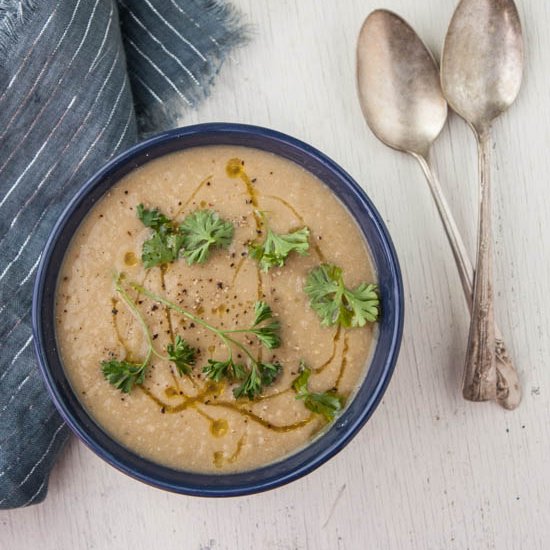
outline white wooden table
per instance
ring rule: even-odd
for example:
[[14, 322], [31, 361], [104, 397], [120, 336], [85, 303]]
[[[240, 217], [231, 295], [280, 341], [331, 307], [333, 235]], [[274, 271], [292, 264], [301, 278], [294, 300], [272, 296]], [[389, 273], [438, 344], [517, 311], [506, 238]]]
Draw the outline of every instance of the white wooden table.
[[[224, 67], [212, 95], [199, 110], [182, 118], [182, 124], [224, 120], [265, 125], [291, 134], [320, 148], [347, 169], [367, 191], [389, 225], [401, 262], [405, 284], [407, 315], [402, 351], [395, 374], [381, 405], [366, 426], [343, 452], [306, 478], [262, 495], [222, 500], [209, 500], [169, 494], [146, 486], [118, 473], [73, 438], [52, 474], [48, 499], [41, 505], [0, 514], [0, 549], [205, 549], [439, 549], [546, 549], [550, 543], [550, 271], [548, 179], [550, 172], [550, 4], [545, 0], [518, 0], [526, 35], [527, 63], [524, 88], [514, 107], [495, 125], [495, 192], [496, 282], [498, 319], [520, 371], [525, 393], [521, 408], [509, 413], [493, 404], [473, 404], [461, 400], [460, 385], [468, 325], [466, 308], [452, 257], [426, 185], [414, 160], [383, 147], [366, 127], [356, 98], [354, 72], [355, 40], [364, 17], [382, 3], [378, 0], [236, 0], [256, 26], [255, 40]], [[471, 252], [475, 239], [476, 161], [473, 137], [463, 122], [454, 115], [435, 147], [436, 166]], [[385, 0], [384, 6], [405, 16], [438, 54], [456, 0]]]

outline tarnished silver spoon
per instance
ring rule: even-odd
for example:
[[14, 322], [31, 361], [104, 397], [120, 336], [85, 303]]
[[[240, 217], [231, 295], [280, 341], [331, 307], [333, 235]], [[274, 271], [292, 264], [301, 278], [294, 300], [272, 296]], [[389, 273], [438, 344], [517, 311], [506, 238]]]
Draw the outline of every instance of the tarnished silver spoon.
[[[437, 65], [432, 55], [415, 32], [402, 18], [387, 10], [375, 10], [365, 21], [359, 35], [357, 47], [357, 79], [360, 104], [369, 127], [382, 142], [393, 148], [410, 154], [418, 160], [426, 177], [454, 255], [468, 307], [471, 308], [474, 272], [462, 239], [429, 160], [430, 147], [439, 134], [447, 119], [447, 104], [442, 94]], [[513, 409], [520, 403], [521, 393], [515, 370], [506, 352], [501, 337], [496, 345], [498, 377], [497, 400], [504, 408]]]
[[479, 223], [476, 272], [472, 313], [463, 384], [463, 394], [466, 399], [481, 401], [495, 398], [497, 376], [495, 350], [495, 331], [493, 297], [493, 263], [492, 252], [490, 171], [491, 123], [513, 103], [520, 89], [523, 70], [523, 44], [521, 26], [516, 6], [512, 0], [461, 0], [453, 16], [446, 37], [442, 56], [441, 81], [444, 94], [453, 110], [469, 123], [477, 139], [479, 159], [480, 191]]

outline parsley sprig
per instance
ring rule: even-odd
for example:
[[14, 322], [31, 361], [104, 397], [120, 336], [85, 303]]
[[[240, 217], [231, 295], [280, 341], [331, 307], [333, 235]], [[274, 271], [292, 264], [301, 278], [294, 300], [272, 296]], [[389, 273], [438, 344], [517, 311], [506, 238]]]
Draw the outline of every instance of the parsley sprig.
[[156, 209], [147, 209], [140, 203], [137, 207], [137, 215], [144, 225], [152, 230], [152, 235], [143, 243], [142, 252], [142, 261], [145, 268], [150, 268], [155, 266], [173, 262], [180, 257], [184, 257], [190, 265], [196, 263], [203, 263], [208, 259], [211, 249], [216, 247], [225, 248], [229, 246], [233, 238], [234, 228], [231, 223], [220, 218], [219, 213], [208, 209], [195, 211], [184, 218], [183, 222], [179, 225]]
[[149, 268], [159, 265], [173, 262], [179, 257], [181, 249], [183, 245], [183, 237], [177, 225], [169, 218], [156, 209], [151, 210], [144, 208], [143, 204], [137, 205], [137, 215], [144, 225], [153, 231], [152, 236], [143, 243], [141, 259], [145, 268]]
[[120, 361], [112, 359], [110, 360], [101, 362], [101, 366], [103, 374], [106, 380], [116, 388], [120, 390], [124, 393], [129, 393], [135, 385], [139, 385], [143, 384], [148, 360], [140, 364], [129, 362], [125, 360]]
[[130, 393], [134, 386], [143, 384], [147, 368], [153, 354], [160, 359], [173, 362], [180, 376], [190, 373], [190, 367], [194, 364], [197, 350], [189, 346], [187, 342], [177, 335], [174, 343], [167, 346], [167, 357], [156, 351], [147, 323], [135, 303], [122, 286], [122, 275], [117, 275], [114, 280], [115, 289], [141, 326], [147, 342], [147, 351], [144, 360], [140, 363], [130, 362], [125, 359], [119, 360], [112, 358], [108, 360], [101, 361], [101, 369], [106, 380], [115, 387], [125, 393]]
[[266, 239], [262, 243], [258, 244], [254, 243], [249, 246], [249, 252], [251, 257], [258, 261], [259, 266], [262, 271], [266, 272], [273, 267], [284, 267], [287, 258], [293, 251], [301, 255], [306, 255], [309, 249], [309, 242], [308, 240], [310, 232], [308, 227], [301, 228], [286, 234], [280, 234], [273, 231], [266, 223], [265, 216], [261, 214], [263, 222], [267, 229]]
[[220, 218], [218, 213], [212, 210], [197, 210], [185, 218], [180, 226], [180, 230], [183, 235], [184, 256], [189, 264], [198, 263], [205, 263], [209, 256], [210, 249], [215, 247], [222, 248], [226, 248], [230, 245], [233, 238], [234, 228], [231, 223]]
[[301, 399], [306, 407], [313, 412], [322, 415], [330, 423], [342, 409], [345, 403], [344, 397], [336, 393], [336, 391], [329, 391], [320, 393], [310, 392], [308, 389], [308, 382], [311, 375], [311, 370], [305, 366], [305, 362], [301, 361], [300, 366], [300, 373], [293, 383], [292, 387], [296, 393], [296, 399]]
[[379, 308], [378, 285], [362, 283], [354, 289], [347, 288], [344, 283], [342, 269], [332, 264], [322, 264], [309, 272], [304, 289], [310, 300], [310, 304], [320, 318], [322, 326], [330, 326], [339, 324], [343, 327], [363, 327], [368, 322], [375, 322], [379, 316]]
[[[229, 356], [223, 361], [209, 359], [203, 370], [207, 377], [218, 381], [225, 378], [231, 381], [240, 381], [240, 385], [234, 388], [233, 393], [236, 398], [247, 397], [251, 400], [260, 395], [264, 387], [272, 384], [280, 373], [282, 368], [279, 363], [273, 363], [263, 362], [256, 357], [246, 345], [234, 338], [234, 334], [246, 334], [255, 336], [266, 349], [274, 349], [280, 346], [281, 341], [279, 336], [280, 324], [274, 317], [270, 306], [262, 301], [256, 302], [254, 308], [254, 320], [251, 326], [239, 329], [223, 330], [216, 327], [164, 297], [154, 293], [136, 283], [130, 283], [131, 287], [154, 301], [165, 305], [178, 313], [203, 326], [216, 335], [226, 347]], [[239, 348], [247, 357], [247, 365], [235, 362], [233, 348]]]
[[178, 372], [182, 376], [191, 373], [191, 368], [195, 363], [196, 350], [190, 346], [187, 342], [177, 335], [174, 343], [167, 346], [168, 359], [174, 363]]

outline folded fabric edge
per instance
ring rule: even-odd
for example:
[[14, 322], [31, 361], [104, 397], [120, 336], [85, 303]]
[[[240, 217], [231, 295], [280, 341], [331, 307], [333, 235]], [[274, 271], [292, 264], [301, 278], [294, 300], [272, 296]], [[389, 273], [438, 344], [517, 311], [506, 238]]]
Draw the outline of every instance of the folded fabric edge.
[[11, 45], [15, 43], [17, 39], [20, 30], [32, 15], [37, 6], [36, 0], [0, 0], [0, 66], [3, 66], [3, 61], [8, 54]]

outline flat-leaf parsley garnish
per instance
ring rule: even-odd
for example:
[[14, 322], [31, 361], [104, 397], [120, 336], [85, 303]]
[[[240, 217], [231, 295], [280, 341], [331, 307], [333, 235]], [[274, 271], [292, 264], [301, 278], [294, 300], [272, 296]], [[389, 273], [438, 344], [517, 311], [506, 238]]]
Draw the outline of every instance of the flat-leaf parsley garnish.
[[141, 363], [131, 362], [125, 359], [119, 360], [112, 358], [108, 360], [101, 361], [101, 370], [106, 380], [116, 388], [125, 393], [130, 393], [134, 386], [143, 384], [147, 368], [153, 355], [160, 359], [173, 362], [180, 376], [190, 373], [190, 368], [195, 363], [196, 350], [177, 334], [174, 343], [169, 344], [166, 348], [167, 355], [165, 356], [156, 351], [150, 331], [144, 318], [138, 307], [125, 290], [122, 284], [123, 276], [119, 274], [114, 278], [115, 289], [141, 326], [147, 342], [147, 350], [145, 358]]
[[313, 412], [321, 415], [329, 422], [333, 420], [338, 413], [342, 410], [345, 401], [344, 397], [336, 393], [336, 391], [330, 391], [319, 393], [308, 391], [308, 382], [311, 374], [311, 370], [305, 366], [303, 360], [300, 365], [300, 373], [293, 383], [292, 387], [296, 393], [296, 399], [303, 400], [305, 406]]
[[180, 231], [183, 236], [183, 242], [184, 250], [183, 255], [189, 264], [198, 263], [204, 263], [208, 258], [210, 253], [210, 249], [215, 247], [222, 248], [226, 248], [230, 245], [233, 238], [234, 228], [231, 223], [220, 218], [218, 213], [212, 210], [197, 210], [185, 218], [179, 227]]
[[379, 316], [380, 306], [377, 284], [362, 283], [354, 289], [349, 289], [344, 285], [342, 269], [332, 264], [322, 264], [309, 272], [304, 289], [310, 300], [310, 304], [320, 318], [322, 326], [330, 326], [339, 324], [343, 327], [363, 327], [368, 322], [375, 322]]
[[120, 390], [124, 393], [130, 393], [134, 386], [143, 384], [148, 360], [140, 364], [132, 363], [124, 360], [120, 361], [112, 359], [110, 360], [101, 362], [101, 369], [106, 380], [116, 388]]
[[140, 203], [137, 207], [137, 215], [144, 225], [152, 230], [152, 234], [143, 244], [141, 258], [145, 268], [150, 268], [155, 266], [173, 262], [183, 256], [189, 264], [198, 263], [203, 263], [208, 259], [211, 248], [217, 247], [224, 248], [228, 247], [233, 238], [234, 228], [231, 223], [220, 218], [218, 213], [212, 210], [198, 210], [186, 216], [180, 225], [156, 209], [147, 209]]
[[173, 344], [169, 344], [166, 349], [169, 360], [174, 363], [179, 374], [182, 376], [190, 373], [192, 367], [195, 363], [196, 350], [190, 346], [187, 342], [177, 335]]
[[150, 268], [155, 266], [173, 262], [179, 257], [183, 242], [183, 236], [175, 223], [157, 209], [147, 209], [140, 203], [137, 207], [137, 215], [144, 225], [152, 230], [152, 236], [143, 243], [141, 259], [145, 268]]
[[[130, 283], [130, 286], [142, 294], [203, 326], [217, 336], [226, 347], [229, 356], [223, 361], [209, 359], [202, 372], [209, 378], [218, 381], [225, 378], [232, 382], [237, 381], [242, 383], [233, 390], [235, 398], [247, 397], [251, 400], [260, 395], [264, 387], [272, 384], [280, 373], [282, 368], [279, 363], [263, 362], [256, 357], [248, 347], [240, 341], [234, 338], [235, 333], [255, 336], [266, 349], [273, 349], [279, 347], [281, 342], [279, 334], [280, 324], [274, 317], [271, 309], [268, 304], [262, 301], [256, 302], [254, 306], [254, 320], [251, 326], [238, 329], [220, 329], [216, 327], [164, 297], [154, 293], [136, 283]], [[233, 348], [238, 348], [247, 356], [247, 365], [235, 362]]]
[[[283, 267], [289, 255], [294, 252], [300, 255], [306, 255], [309, 249], [309, 236], [310, 232], [308, 227], [301, 228], [286, 234], [281, 234], [274, 232], [266, 223], [267, 231], [265, 240], [259, 244], [254, 243], [249, 245], [249, 250], [250, 256], [258, 262], [260, 269], [266, 272], [273, 267]], [[265, 224], [265, 216], [262, 217]]]

